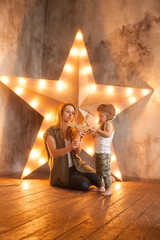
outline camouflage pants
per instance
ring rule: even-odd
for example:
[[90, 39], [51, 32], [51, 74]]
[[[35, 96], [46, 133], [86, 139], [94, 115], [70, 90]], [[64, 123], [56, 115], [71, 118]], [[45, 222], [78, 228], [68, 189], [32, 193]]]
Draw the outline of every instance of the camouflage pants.
[[110, 188], [111, 186], [111, 172], [110, 168], [111, 154], [106, 154], [104, 153], [100, 154], [96, 154], [95, 152], [94, 156], [96, 167], [96, 172], [99, 186], [104, 186], [106, 188]]

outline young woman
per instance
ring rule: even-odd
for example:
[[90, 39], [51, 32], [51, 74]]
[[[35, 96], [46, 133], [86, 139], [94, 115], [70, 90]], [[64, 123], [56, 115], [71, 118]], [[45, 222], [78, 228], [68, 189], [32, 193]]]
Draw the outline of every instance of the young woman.
[[75, 106], [71, 103], [63, 103], [58, 110], [58, 120], [56, 125], [52, 126], [45, 132], [44, 136], [44, 140], [48, 156], [49, 165], [50, 169], [50, 184], [53, 186], [66, 187], [72, 189], [84, 191], [88, 190], [91, 185], [95, 185], [98, 186], [97, 177], [94, 169], [93, 169], [78, 157], [77, 155], [81, 150], [80, 141], [74, 138], [73, 129], [68, 126], [68, 122], [73, 121], [75, 114]]

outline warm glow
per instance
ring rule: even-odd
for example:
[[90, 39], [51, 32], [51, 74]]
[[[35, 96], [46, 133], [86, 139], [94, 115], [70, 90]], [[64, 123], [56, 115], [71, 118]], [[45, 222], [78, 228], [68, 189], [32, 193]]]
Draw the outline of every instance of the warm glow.
[[3, 77], [2, 75], [1, 80], [4, 84], [7, 84], [9, 80], [8, 77], [4, 76]]
[[30, 158], [35, 158], [33, 159], [38, 158], [39, 154], [38, 150], [34, 149], [33, 149], [30, 154]]
[[38, 83], [39, 87], [43, 88], [44, 86], [45, 88], [46, 82], [46, 81], [42, 79], [41, 80], [40, 79]]
[[49, 113], [45, 115], [45, 119], [49, 121], [50, 119], [51, 121], [52, 116], [53, 115]]
[[19, 95], [23, 94], [24, 89], [20, 87], [16, 87], [15, 90], [14, 90], [17, 95]]
[[19, 84], [26, 84], [26, 80], [24, 78], [20, 78], [19, 80]]
[[149, 94], [149, 89], [143, 89], [142, 91], [143, 95], [145, 95]]
[[39, 131], [38, 136], [41, 140], [43, 137], [44, 131]]
[[116, 160], [116, 157], [113, 153], [111, 156], [111, 160], [112, 162]]
[[133, 93], [133, 89], [132, 88], [128, 88], [126, 91], [127, 95], [131, 95]]
[[115, 107], [116, 113], [117, 116], [120, 112], [120, 109], [117, 107]]
[[64, 71], [71, 72], [72, 72], [73, 69], [71, 65], [67, 64], [68, 65], [65, 65], [64, 69], [66, 70]]
[[59, 91], [63, 90], [64, 86], [65, 86], [63, 81], [59, 80], [57, 83], [57, 88]]
[[78, 32], [76, 36], [76, 39], [81, 40], [83, 37], [81, 32]]
[[72, 48], [70, 53], [71, 53], [72, 56], [76, 56], [78, 54], [78, 50], [74, 47], [75, 48]]
[[107, 93], [112, 94], [114, 90], [114, 87], [113, 86], [109, 86], [106, 88], [107, 92]]
[[87, 54], [87, 53], [86, 49], [82, 49], [80, 52], [81, 57], [82, 56], [86, 56]]
[[48, 161], [44, 158], [40, 158], [42, 159], [38, 159], [40, 160], [38, 161], [40, 165], [42, 165], [46, 163]]
[[90, 87], [90, 90], [93, 92], [97, 91], [96, 90], [96, 84], [92, 84]]
[[119, 180], [121, 177], [121, 173], [118, 171], [117, 171], [113, 173]]
[[[24, 180], [24, 179], [22, 183], [22, 188], [23, 188], [23, 190], [27, 190], [29, 188], [29, 182]], [[28, 174], [24, 174], [24, 172], [23, 173], [24, 175], [28, 175], [30, 172]], [[24, 170], [25, 171], [25, 170]]]
[[86, 151], [89, 155], [93, 155], [94, 151], [93, 148], [87, 148]]
[[133, 104], [134, 103], [136, 102], [136, 98], [134, 97], [130, 97], [129, 100], [129, 102]]
[[23, 172], [23, 175], [26, 176], [31, 173], [31, 170], [29, 168], [25, 168]]
[[86, 67], [86, 72], [89, 73], [93, 72], [92, 71], [92, 68], [89, 66]]
[[120, 190], [121, 188], [121, 184], [116, 182], [115, 184], [115, 188], [116, 190]]
[[34, 108], [36, 108], [38, 104], [38, 101], [36, 100], [34, 100], [30, 102], [30, 106]]

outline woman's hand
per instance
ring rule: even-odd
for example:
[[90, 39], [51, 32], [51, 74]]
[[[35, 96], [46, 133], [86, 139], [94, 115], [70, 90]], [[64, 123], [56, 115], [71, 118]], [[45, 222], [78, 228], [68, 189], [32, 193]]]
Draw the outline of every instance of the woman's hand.
[[77, 138], [80, 142], [81, 140], [84, 136], [85, 136], [86, 132], [85, 130], [81, 131], [77, 131], [76, 134], [76, 140]]
[[73, 149], [74, 150], [79, 147], [79, 143], [80, 143], [78, 139], [74, 139], [71, 144]]
[[80, 131], [80, 140], [83, 139], [86, 133], [86, 131], [84, 129], [81, 133]]

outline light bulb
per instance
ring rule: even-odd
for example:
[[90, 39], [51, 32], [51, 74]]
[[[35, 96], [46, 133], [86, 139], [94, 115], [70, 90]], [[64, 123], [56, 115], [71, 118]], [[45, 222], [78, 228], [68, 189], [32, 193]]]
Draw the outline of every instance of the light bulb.
[[78, 50], [76, 48], [72, 48], [70, 52], [72, 56], [74, 56], [78, 54]]
[[72, 72], [73, 69], [71, 65], [67, 64], [68, 65], [65, 65], [64, 69], [66, 70], [64, 71], [71, 72]]
[[86, 67], [86, 72], [89, 73], [93, 72], [92, 71], [92, 68], [89, 66]]
[[129, 100], [129, 102], [133, 104], [134, 103], [136, 102], [136, 98], [134, 97], [130, 97]]
[[49, 113], [45, 115], [45, 119], [49, 121], [52, 117], [53, 116]]
[[31, 173], [31, 170], [29, 168], [25, 168], [23, 172], [23, 175], [26, 176]]
[[120, 112], [120, 109], [117, 107], [115, 107], [116, 113], [117, 116]]
[[78, 32], [76, 36], [76, 39], [81, 40], [82, 38], [83, 37], [81, 32]]
[[20, 78], [19, 80], [19, 84], [26, 84], [26, 80], [24, 78]]
[[40, 79], [38, 83], [39, 87], [41, 88], [45, 87], [46, 83], [46, 81], [42, 79]]
[[143, 95], [145, 95], [149, 94], [149, 89], [143, 89], [142, 91]]
[[60, 92], [61, 89], [62, 91], [65, 85], [63, 81], [61, 80], [60, 79], [57, 83], [57, 88]]
[[112, 86], [107, 86], [106, 91], [108, 92], [106, 93], [112, 94], [114, 90], [114, 87]]
[[86, 49], [82, 49], [80, 52], [81, 57], [82, 56], [86, 56], [87, 54], [87, 53]]
[[131, 88], [127, 88], [126, 93], [128, 94], [126, 95], [131, 95], [133, 93], [133, 89]]
[[36, 100], [34, 100], [30, 102], [30, 106], [34, 107], [33, 108], [37, 107], [38, 103], [38, 101]]
[[119, 180], [121, 177], [121, 173], [118, 171], [117, 170], [114, 174]]
[[17, 95], [19, 95], [23, 94], [24, 89], [20, 87], [16, 87], [15, 90], [14, 90]]
[[43, 137], [44, 131], [39, 131], [38, 136], [41, 140]]
[[4, 76], [3, 77], [2, 75], [1, 80], [4, 84], [7, 84], [9, 80], [8, 77]]
[[97, 91], [96, 90], [96, 84], [92, 84], [91, 86], [90, 84], [90, 90], [93, 92]]
[[112, 162], [116, 160], [116, 157], [113, 153], [111, 156], [111, 160]]
[[44, 158], [40, 158], [42, 159], [38, 159], [40, 160], [38, 161], [40, 165], [42, 165], [46, 163], [48, 161]]
[[34, 158], [34, 159], [38, 157], [39, 155], [39, 151], [35, 149], [33, 149], [30, 154], [30, 158]]

